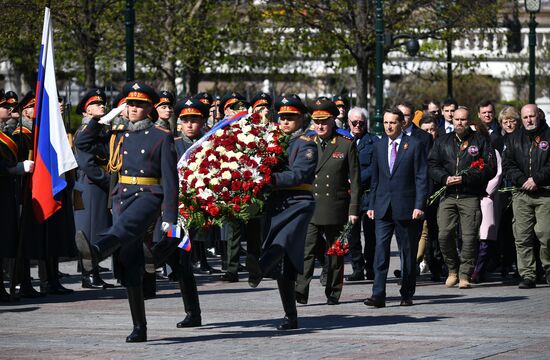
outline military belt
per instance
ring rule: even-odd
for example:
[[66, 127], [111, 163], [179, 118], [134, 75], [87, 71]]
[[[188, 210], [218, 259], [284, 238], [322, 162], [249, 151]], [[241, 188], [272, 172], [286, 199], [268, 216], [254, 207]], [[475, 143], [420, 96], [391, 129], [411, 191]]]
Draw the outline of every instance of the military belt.
[[291, 190], [308, 191], [312, 191], [313, 189], [313, 185], [304, 183], [304, 184], [297, 185], [292, 187], [283, 188], [279, 188], [275, 190], [286, 191]]
[[121, 175], [119, 178], [119, 183], [123, 184], [134, 185], [159, 185], [160, 183], [160, 178], [147, 177], [143, 177], [127, 176]]

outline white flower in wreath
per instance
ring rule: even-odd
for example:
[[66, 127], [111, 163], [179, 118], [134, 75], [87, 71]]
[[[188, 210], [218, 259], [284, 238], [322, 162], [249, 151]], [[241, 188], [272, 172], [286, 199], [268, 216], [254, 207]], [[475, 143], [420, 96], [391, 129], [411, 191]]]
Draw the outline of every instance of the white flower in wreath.
[[219, 185], [220, 183], [219, 179], [217, 178], [212, 178], [210, 181], [210, 185]]
[[213, 154], [212, 154], [208, 157], [208, 161], [215, 161], [217, 160], [217, 156]]
[[207, 188], [202, 189], [202, 187], [199, 191], [198, 197], [202, 199], [207, 200], [210, 196], [215, 197], [215, 196], [214, 192]]
[[228, 163], [228, 165], [229, 169], [234, 170], [238, 169], [239, 168], [239, 164], [236, 162], [232, 162]]
[[201, 188], [205, 186], [205, 184], [202, 179], [197, 179], [197, 183], [196, 181], [195, 186], [197, 188]]
[[221, 155], [223, 155], [227, 153], [227, 151], [223, 146], [220, 146], [216, 147], [215, 151]]
[[212, 141], [205, 141], [201, 144], [202, 146], [202, 148], [204, 152], [208, 150], [213, 148], [214, 144]]
[[241, 129], [243, 132], [243, 133], [247, 134], [252, 130], [252, 126], [248, 125], [244, 125]]
[[198, 170], [199, 168], [199, 163], [195, 161], [196, 162], [193, 162], [189, 164], [188, 165], [188, 169], [194, 172]]
[[216, 131], [215, 134], [216, 137], [222, 137], [224, 134], [224, 129], [220, 129]]
[[192, 182], [196, 177], [194, 174], [190, 174], [187, 179], [187, 183], [189, 184], [193, 183]]
[[222, 176], [222, 179], [226, 180], [230, 180], [231, 178], [231, 172], [226, 170], [226, 171], [223, 172], [221, 178]]

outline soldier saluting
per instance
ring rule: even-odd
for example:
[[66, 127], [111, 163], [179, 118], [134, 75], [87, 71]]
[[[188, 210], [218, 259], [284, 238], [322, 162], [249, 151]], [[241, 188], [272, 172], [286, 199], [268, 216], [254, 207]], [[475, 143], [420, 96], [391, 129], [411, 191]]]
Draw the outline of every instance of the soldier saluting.
[[[177, 181], [176, 156], [173, 137], [170, 131], [156, 127], [150, 117], [153, 107], [159, 100], [153, 88], [141, 83], [134, 82], [126, 85], [123, 90], [128, 109], [129, 123], [126, 130], [118, 134], [112, 155], [110, 167], [120, 172], [118, 183], [113, 191], [113, 208], [114, 220], [113, 225], [100, 234], [96, 243], [92, 245], [81, 231], [76, 233], [76, 243], [82, 258], [84, 270], [90, 271], [101, 260], [112, 254], [115, 250], [120, 249], [119, 256], [121, 283], [126, 287], [134, 327], [132, 333], [126, 338], [126, 342], [142, 342], [147, 340], [146, 323], [142, 282], [144, 271], [143, 238], [149, 226], [161, 214], [163, 231], [167, 231], [177, 219], [178, 185]], [[75, 142], [77, 149], [83, 152], [93, 152], [102, 127], [96, 119], [91, 119]]]

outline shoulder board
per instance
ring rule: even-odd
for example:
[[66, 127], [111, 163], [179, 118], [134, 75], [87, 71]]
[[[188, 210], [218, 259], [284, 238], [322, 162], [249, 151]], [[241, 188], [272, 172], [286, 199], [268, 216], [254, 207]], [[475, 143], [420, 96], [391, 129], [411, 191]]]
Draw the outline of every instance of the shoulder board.
[[340, 135], [342, 137], [347, 139], [348, 140], [353, 140], [353, 136], [348, 131], [341, 128], [337, 128], [336, 131], [336, 133]]
[[155, 124], [155, 128], [156, 128], [166, 133], [170, 133], [172, 132], [168, 129], [166, 129], [160, 126], [156, 125]]
[[17, 159], [18, 149], [17, 144], [7, 135], [1, 131], [0, 132], [0, 144], [3, 144], [10, 151], [13, 156], [13, 160]]
[[306, 135], [308, 134], [300, 136], [300, 139], [307, 141], [314, 141], [314, 136], [312, 135]]
[[32, 133], [32, 131], [25, 127], [22, 127], [18, 126], [13, 132], [12, 134], [19, 134], [21, 132], [21, 128], [23, 134], [27, 134], [28, 135]]

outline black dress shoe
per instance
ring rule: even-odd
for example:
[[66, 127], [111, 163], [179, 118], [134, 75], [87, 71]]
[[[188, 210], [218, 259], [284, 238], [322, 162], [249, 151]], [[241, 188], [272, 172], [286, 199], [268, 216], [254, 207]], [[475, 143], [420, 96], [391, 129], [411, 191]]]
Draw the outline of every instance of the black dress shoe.
[[211, 275], [217, 274], [221, 274], [222, 272], [221, 270], [214, 268], [210, 266], [209, 265], [207, 269], [205, 269], [209, 272], [207, 273]]
[[131, 334], [126, 338], [126, 342], [146, 342], [147, 340], [146, 327], [144, 326], [134, 326], [134, 328]]
[[308, 303], [308, 299], [304, 296], [298, 293], [295, 294], [296, 301], [297, 303], [302, 304], [304, 305]]
[[346, 281], [351, 282], [356, 281], [360, 281], [365, 280], [365, 277], [362, 271], [360, 272], [354, 272], [346, 278]]
[[57, 271], [58, 278], [61, 278], [70, 276], [70, 274], [61, 272], [62, 271]]
[[240, 281], [239, 280], [239, 278], [237, 274], [226, 272], [219, 278], [220, 281], [224, 281], [232, 283]]
[[187, 314], [185, 318], [180, 322], [177, 323], [177, 328], [181, 328], [198, 327], [202, 325], [202, 323], [200, 315], [198, 316], [194, 316], [190, 314]]
[[381, 308], [385, 307], [385, 300], [384, 298], [372, 297], [368, 297], [364, 302], [364, 304], [368, 306], [372, 306], [377, 308]]
[[400, 304], [400, 306], [412, 306], [413, 304], [413, 303], [412, 299], [408, 298], [402, 298]]
[[518, 288], [523, 289], [528, 289], [535, 288], [536, 286], [536, 284], [534, 280], [527, 278], [525, 278], [521, 280], [518, 286]]
[[286, 330], [297, 329], [298, 327], [298, 325], [297, 318], [290, 318], [286, 316], [282, 319], [284, 320], [277, 326], [277, 330]]
[[103, 267], [98, 265], [98, 271], [101, 273], [105, 272], [109, 272], [112, 271], [108, 268]]
[[334, 297], [328, 297], [327, 300], [327, 305], [337, 305], [339, 304], [339, 300]]
[[91, 289], [103, 289], [103, 285], [101, 284], [95, 284], [93, 281], [91, 276], [83, 276], [81, 279], [81, 286], [82, 288]]

